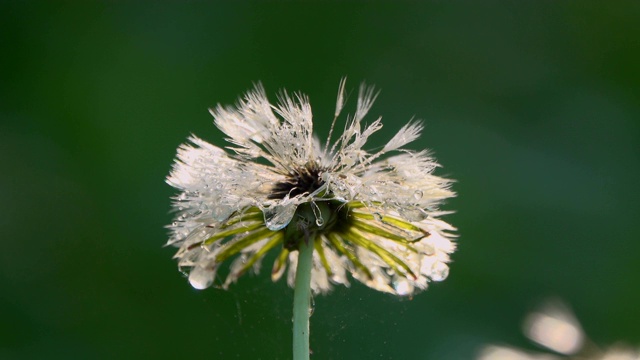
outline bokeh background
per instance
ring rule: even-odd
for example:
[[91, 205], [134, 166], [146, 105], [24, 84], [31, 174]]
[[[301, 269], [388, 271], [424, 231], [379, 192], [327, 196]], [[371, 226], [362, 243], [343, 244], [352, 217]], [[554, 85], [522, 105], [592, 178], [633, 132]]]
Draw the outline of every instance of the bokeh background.
[[375, 84], [382, 90], [369, 121], [382, 114], [385, 128], [372, 139], [371, 147], [380, 145], [412, 117], [423, 119], [427, 130], [412, 147], [432, 149], [443, 166], [438, 174], [456, 179], [457, 197], [446, 204], [445, 209], [457, 211], [446, 219], [459, 228], [459, 249], [454, 255], [449, 279], [410, 299], [399, 299], [355, 284], [315, 298], [311, 343], [315, 359], [473, 359], [484, 343], [504, 343], [536, 349], [521, 335], [521, 322], [526, 313], [550, 295], [569, 302], [593, 341], [605, 345], [620, 341], [640, 345], [640, 190], [640, 3], [560, 1], [344, 3], [246, 3], [8, 2], [0, 4], [0, 287], [0, 358], [7, 359], [158, 359], [181, 358], [222, 359], [290, 359], [292, 291], [282, 282], [272, 284], [267, 274], [244, 277], [228, 291], [192, 289], [171, 258], [175, 249], [164, 247], [172, 189], [164, 183], [177, 148], [191, 132], [219, 145], [223, 140], [206, 109], [219, 103], [231, 103], [256, 81], [262, 81], [273, 100], [278, 89], [301, 90], [310, 96], [319, 135], [326, 136], [340, 77], [347, 75], [354, 95], [360, 80]]

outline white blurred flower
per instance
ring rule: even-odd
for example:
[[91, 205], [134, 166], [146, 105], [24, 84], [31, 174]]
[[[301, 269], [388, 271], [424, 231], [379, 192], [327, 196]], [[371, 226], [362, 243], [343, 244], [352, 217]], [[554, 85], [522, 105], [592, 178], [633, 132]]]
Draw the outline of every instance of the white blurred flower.
[[524, 323], [524, 333], [529, 339], [542, 346], [553, 351], [558, 354], [533, 353], [507, 346], [488, 345], [482, 350], [478, 358], [480, 360], [560, 360], [564, 359], [587, 360], [640, 360], [640, 350], [634, 350], [625, 346], [619, 345], [602, 350], [587, 341], [586, 336], [579, 323], [569, 308], [558, 300], [550, 300], [538, 310], [528, 315]]
[[344, 105], [344, 79], [340, 84], [335, 114], [329, 137], [324, 145], [312, 134], [312, 113], [308, 98], [302, 94], [281, 92], [277, 106], [269, 102], [261, 85], [249, 92], [234, 106], [219, 106], [210, 110], [216, 126], [227, 135], [230, 146], [225, 150], [191, 135], [190, 142], [179, 147], [176, 161], [166, 181], [181, 192], [174, 198], [175, 220], [170, 226], [170, 244], [180, 248], [176, 256], [180, 268], [189, 268], [189, 280], [194, 288], [203, 289], [213, 285], [223, 262], [231, 261], [226, 279], [219, 284], [225, 289], [247, 270], [259, 272], [261, 260], [272, 249], [279, 251], [271, 272], [274, 281], [280, 278], [289, 266], [288, 283], [293, 286], [299, 243], [313, 239], [314, 250], [311, 288], [316, 293], [328, 292], [333, 284], [349, 285], [347, 273], [374, 289], [400, 295], [409, 295], [426, 288], [429, 281], [441, 281], [447, 277], [449, 256], [455, 248], [448, 231], [456, 230], [439, 218], [438, 206], [445, 199], [455, 195], [449, 189], [451, 181], [431, 174], [438, 165], [428, 152], [406, 150], [403, 146], [419, 137], [422, 126], [414, 121], [406, 125], [380, 150], [372, 152], [362, 149], [369, 137], [383, 126], [379, 118], [366, 126], [362, 121], [377, 96], [371, 87], [361, 86], [355, 113], [347, 118], [344, 131], [331, 146], [330, 141], [335, 123]]
[[533, 341], [555, 352], [566, 355], [572, 355], [577, 353], [582, 348], [585, 341], [585, 335], [579, 323], [568, 307], [558, 300], [554, 300], [546, 303], [540, 309], [529, 314], [525, 320], [523, 330], [526, 336]]

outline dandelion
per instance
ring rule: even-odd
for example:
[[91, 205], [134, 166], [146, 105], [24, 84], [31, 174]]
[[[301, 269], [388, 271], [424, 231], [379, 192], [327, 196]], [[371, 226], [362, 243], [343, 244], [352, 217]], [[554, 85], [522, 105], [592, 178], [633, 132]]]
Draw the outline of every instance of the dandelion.
[[597, 360], [640, 360], [640, 350], [635, 350], [623, 344], [618, 344], [603, 350], [588, 340], [578, 321], [567, 306], [558, 300], [550, 300], [541, 306], [539, 310], [535, 311], [528, 315], [524, 323], [523, 329], [526, 336], [535, 343], [554, 352], [554, 354], [544, 353], [535, 353], [512, 347], [491, 345], [484, 348], [479, 356], [479, 360], [560, 360], [564, 359]]
[[194, 288], [201, 289], [214, 285], [225, 289], [247, 272], [258, 273], [265, 254], [271, 251], [278, 252], [271, 273], [272, 281], [279, 280], [287, 271], [287, 283], [295, 289], [294, 304], [298, 299], [308, 307], [308, 294], [299, 288], [308, 287], [314, 293], [326, 293], [335, 285], [349, 286], [351, 277], [376, 290], [407, 297], [427, 288], [429, 282], [444, 280], [448, 274], [449, 256], [455, 249], [451, 233], [455, 229], [438, 217], [445, 214], [437, 209], [442, 201], [455, 195], [449, 188], [452, 181], [431, 174], [438, 165], [428, 152], [407, 150], [404, 146], [418, 138], [423, 128], [419, 122], [409, 122], [380, 149], [371, 153], [363, 148], [370, 136], [382, 128], [381, 117], [367, 125], [363, 121], [377, 96], [373, 87], [361, 85], [354, 114], [347, 116], [343, 132], [332, 142], [334, 129], [345, 104], [345, 78], [340, 83], [334, 116], [328, 138], [323, 145], [313, 134], [311, 106], [307, 97], [300, 93], [281, 92], [276, 106], [270, 103], [262, 86], [258, 84], [233, 106], [218, 106], [210, 110], [216, 126], [225, 134], [230, 145], [225, 150], [192, 135], [178, 150], [177, 159], [166, 181], [181, 192], [174, 198], [175, 220], [170, 226], [169, 244], [180, 248], [175, 256], [181, 269], [189, 269], [189, 281]]

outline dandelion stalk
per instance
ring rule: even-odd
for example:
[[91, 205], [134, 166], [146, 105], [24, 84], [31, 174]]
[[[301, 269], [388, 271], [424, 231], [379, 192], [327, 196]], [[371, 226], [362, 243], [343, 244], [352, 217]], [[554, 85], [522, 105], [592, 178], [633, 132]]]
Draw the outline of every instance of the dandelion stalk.
[[309, 360], [309, 321], [310, 313], [311, 279], [312, 257], [314, 248], [313, 243], [313, 239], [309, 239], [309, 241], [301, 243], [299, 251], [294, 292], [293, 317], [293, 360]]

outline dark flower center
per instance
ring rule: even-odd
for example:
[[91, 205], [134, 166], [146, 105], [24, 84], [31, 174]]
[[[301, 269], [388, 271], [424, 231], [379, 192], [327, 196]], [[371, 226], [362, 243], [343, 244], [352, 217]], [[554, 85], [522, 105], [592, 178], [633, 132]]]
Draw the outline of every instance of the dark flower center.
[[[346, 209], [342, 203], [331, 199], [332, 193], [319, 194], [315, 198], [321, 197], [327, 200], [316, 200], [312, 203], [306, 203], [299, 205], [291, 221], [284, 230], [284, 241], [283, 246], [290, 251], [297, 251], [302, 241], [306, 241], [320, 233], [328, 233], [339, 222], [337, 218], [347, 218]], [[270, 199], [282, 199], [288, 196], [292, 198], [299, 195], [312, 193], [320, 188], [324, 183], [320, 175], [325, 169], [314, 162], [309, 163], [289, 174], [285, 180], [274, 184], [268, 197]]]
[[306, 193], [312, 193], [323, 185], [324, 182], [319, 175], [322, 170], [317, 163], [311, 162], [305, 166], [290, 173], [287, 179], [274, 185], [271, 192], [268, 196], [269, 199], [283, 199], [287, 194], [291, 198]]

